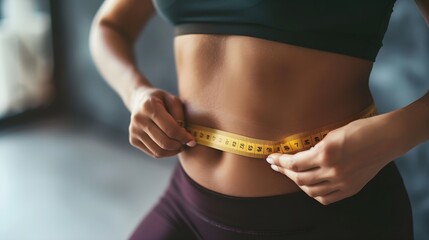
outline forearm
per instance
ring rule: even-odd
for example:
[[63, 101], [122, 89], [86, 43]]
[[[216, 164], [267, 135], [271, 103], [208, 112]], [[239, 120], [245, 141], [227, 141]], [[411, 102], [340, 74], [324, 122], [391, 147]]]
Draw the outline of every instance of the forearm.
[[399, 150], [400, 154], [403, 154], [419, 144], [429, 140], [429, 90], [425, 95], [412, 103], [403, 108], [394, 111], [387, 114], [387, 120], [392, 124], [390, 129], [396, 136], [397, 146], [395, 147]]
[[119, 95], [123, 101], [126, 107], [130, 110], [131, 106], [132, 97], [134, 90], [140, 87], [147, 87], [151, 86], [150, 82], [144, 77], [142, 73], [138, 70], [133, 50], [134, 44], [132, 40], [128, 39], [125, 34], [119, 32], [119, 30], [104, 23], [98, 22], [94, 22], [91, 32], [90, 41], [90, 47], [92, 56], [97, 67], [103, 77], [108, 83]]

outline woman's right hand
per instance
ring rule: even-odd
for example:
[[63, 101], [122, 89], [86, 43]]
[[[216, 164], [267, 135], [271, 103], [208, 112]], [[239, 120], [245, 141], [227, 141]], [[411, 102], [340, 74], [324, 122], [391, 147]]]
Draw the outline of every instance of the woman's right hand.
[[196, 145], [194, 137], [181, 126], [178, 122], [184, 122], [184, 112], [182, 102], [178, 97], [160, 89], [149, 87], [140, 87], [134, 91], [132, 99], [131, 114], [131, 119], [129, 129], [130, 144], [155, 158], [161, 158], [175, 155], [182, 151], [187, 146], [192, 147]]

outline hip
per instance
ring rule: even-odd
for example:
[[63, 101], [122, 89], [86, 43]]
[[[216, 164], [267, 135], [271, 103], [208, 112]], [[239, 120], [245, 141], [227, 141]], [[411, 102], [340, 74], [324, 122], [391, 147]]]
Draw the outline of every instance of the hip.
[[165, 239], [169, 236], [177, 237], [182, 233], [184, 239], [307, 239], [413, 239], [412, 215], [409, 200], [401, 177], [393, 161], [384, 167], [358, 194], [327, 206], [321, 204], [301, 192], [292, 193], [266, 197], [236, 197], [222, 194], [203, 187], [189, 176], [179, 163], [171, 179], [169, 187], [158, 203], [138, 227], [131, 239], [139, 239], [143, 236], [148, 239]]

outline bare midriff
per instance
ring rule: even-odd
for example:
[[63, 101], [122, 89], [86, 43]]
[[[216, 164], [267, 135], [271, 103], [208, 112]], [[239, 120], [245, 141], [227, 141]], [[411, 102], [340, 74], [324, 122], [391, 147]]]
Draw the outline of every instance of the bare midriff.
[[[179, 85], [179, 95], [185, 104], [186, 122], [218, 129], [250, 137], [267, 140], [278, 140], [293, 134], [307, 131], [338, 122], [363, 110], [373, 102], [368, 82], [373, 62], [364, 59], [245, 36], [190, 34], [175, 37], [174, 44]], [[188, 175], [202, 186], [220, 193], [233, 196], [248, 197], [277, 195], [300, 191], [299, 187], [285, 176], [272, 170], [270, 166], [264, 159], [250, 158], [198, 145], [193, 148], [188, 148], [179, 155], [180, 161]]]

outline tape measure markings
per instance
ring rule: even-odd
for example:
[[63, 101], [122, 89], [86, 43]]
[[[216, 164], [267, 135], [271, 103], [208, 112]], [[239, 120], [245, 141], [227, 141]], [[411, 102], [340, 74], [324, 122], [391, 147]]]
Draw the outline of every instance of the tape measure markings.
[[[270, 154], [276, 152], [281, 153], [292, 154], [313, 147], [319, 142], [332, 130], [342, 126], [354, 120], [370, 117], [376, 115], [376, 108], [374, 104], [372, 104], [360, 112], [351, 116], [340, 123], [333, 124], [310, 131], [291, 135], [279, 141], [275, 141], [263, 140], [244, 136], [220, 130], [192, 124], [189, 124], [186, 128], [195, 138], [198, 144], [224, 151], [244, 156], [258, 158], [265, 158]], [[178, 123], [183, 127], [183, 122]]]

